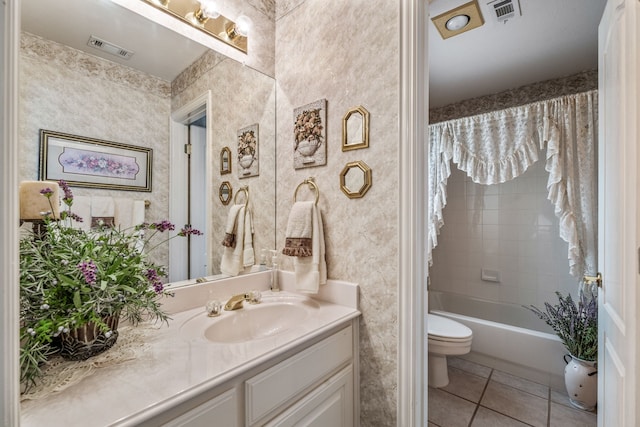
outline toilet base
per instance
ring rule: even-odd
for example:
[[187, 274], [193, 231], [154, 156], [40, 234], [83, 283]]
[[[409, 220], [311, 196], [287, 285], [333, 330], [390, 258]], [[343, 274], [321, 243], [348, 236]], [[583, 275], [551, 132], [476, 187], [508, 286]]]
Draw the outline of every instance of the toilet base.
[[447, 386], [449, 382], [447, 360], [446, 356], [440, 354], [428, 353], [428, 383], [429, 387], [440, 388]]

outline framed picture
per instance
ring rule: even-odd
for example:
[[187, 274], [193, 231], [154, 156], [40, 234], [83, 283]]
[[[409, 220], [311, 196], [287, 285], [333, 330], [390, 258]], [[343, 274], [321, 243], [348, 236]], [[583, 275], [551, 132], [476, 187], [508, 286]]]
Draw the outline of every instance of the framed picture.
[[322, 99], [301, 107], [294, 109], [294, 169], [325, 165], [327, 155], [326, 132], [326, 113], [327, 103], [326, 99]]
[[238, 178], [245, 178], [259, 175], [259, 142], [258, 125], [257, 123], [241, 129], [240, 129], [237, 134], [238, 139], [237, 156], [239, 168], [238, 169]]
[[39, 180], [65, 180], [69, 185], [79, 187], [125, 190], [132, 191], [151, 192], [152, 149], [40, 129], [40, 155]]
[[231, 150], [227, 147], [223, 147], [220, 154], [220, 174], [223, 175], [231, 173]]

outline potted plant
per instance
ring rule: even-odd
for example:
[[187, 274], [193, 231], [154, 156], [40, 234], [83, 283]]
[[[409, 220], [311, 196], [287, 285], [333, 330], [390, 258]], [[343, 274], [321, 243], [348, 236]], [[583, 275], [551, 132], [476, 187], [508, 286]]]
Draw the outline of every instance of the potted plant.
[[[565, 383], [571, 404], [583, 410], [593, 410], [597, 402], [597, 388], [598, 314], [597, 299], [596, 295], [580, 292], [577, 304], [570, 295], [564, 296], [557, 291], [558, 303], [554, 305], [545, 302], [545, 312], [532, 305], [527, 307], [550, 326], [558, 336], [570, 354], [565, 356]], [[571, 360], [566, 360], [569, 355]]]
[[[20, 239], [20, 352], [21, 382], [26, 389], [33, 385], [41, 374], [40, 366], [56, 353], [73, 360], [83, 360], [111, 347], [116, 342], [118, 321], [123, 318], [135, 325], [143, 320], [168, 322], [169, 316], [162, 310], [160, 298], [172, 295], [164, 286], [162, 279], [166, 274], [164, 267], [155, 264], [149, 259], [150, 241], [155, 242], [154, 235], [174, 230], [175, 226], [166, 220], [151, 224], [143, 223], [127, 231], [103, 225], [87, 231], [72, 227], [71, 220], [83, 221], [70, 210], [74, 200], [71, 190], [63, 180], [58, 183], [64, 192], [63, 202], [66, 207], [57, 218], [52, 218], [54, 192], [48, 187], [39, 192], [50, 201], [51, 211], [44, 214], [44, 232], [27, 234]], [[201, 235], [201, 231], [185, 226], [179, 233], [155, 244], [154, 248], [176, 236]]]

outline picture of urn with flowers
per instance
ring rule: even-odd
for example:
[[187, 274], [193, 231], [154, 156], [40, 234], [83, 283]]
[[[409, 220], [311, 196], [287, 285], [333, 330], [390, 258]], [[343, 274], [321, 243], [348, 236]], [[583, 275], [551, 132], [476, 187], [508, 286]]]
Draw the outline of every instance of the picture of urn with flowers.
[[239, 177], [244, 178], [252, 176], [256, 176], [259, 174], [258, 165], [258, 125], [257, 123], [239, 130], [238, 133], [238, 149], [237, 154], [238, 162], [240, 166], [239, 171]]
[[[325, 99], [294, 109], [294, 168], [302, 168], [312, 166], [318, 166], [326, 164], [326, 99]], [[320, 150], [321, 146], [325, 149]]]

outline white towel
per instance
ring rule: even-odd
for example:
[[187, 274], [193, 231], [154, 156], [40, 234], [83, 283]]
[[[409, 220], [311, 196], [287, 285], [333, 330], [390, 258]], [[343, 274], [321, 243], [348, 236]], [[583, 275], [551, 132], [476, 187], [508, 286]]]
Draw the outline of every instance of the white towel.
[[305, 257], [294, 257], [294, 267], [297, 291], [307, 293], [317, 293], [320, 285], [326, 284], [327, 278], [327, 271], [325, 253], [325, 248], [323, 224], [320, 211], [314, 203], [312, 209], [312, 255]]
[[235, 222], [236, 226], [234, 230], [235, 240], [235, 247], [225, 246], [221, 262], [221, 273], [232, 276], [237, 276], [243, 268], [244, 260], [244, 240], [245, 218], [245, 205], [233, 205], [232, 209], [239, 206]]
[[313, 201], [295, 202], [290, 212], [288, 219], [285, 237], [285, 246], [282, 252], [285, 255], [299, 257], [307, 257], [313, 255], [312, 248], [313, 224], [312, 218], [315, 205]]
[[253, 245], [253, 235], [254, 231], [253, 226], [252, 213], [249, 208], [245, 208], [244, 215], [244, 221], [243, 252], [243, 264], [245, 268], [253, 266], [255, 263], [255, 257]]
[[245, 206], [241, 205], [233, 205], [230, 210], [228, 214], [227, 221], [225, 227], [225, 235], [221, 245], [231, 248], [235, 248], [236, 244], [238, 240], [237, 231], [240, 209]]
[[[91, 197], [87, 196], [74, 196], [73, 203], [71, 207], [71, 212], [77, 215], [82, 218], [82, 222], [77, 222], [72, 220], [72, 227], [77, 228], [87, 231], [91, 228]], [[65, 204], [62, 208], [66, 208]]]
[[101, 220], [106, 225], [114, 226], [115, 206], [113, 197], [91, 196], [91, 214], [90, 223], [91, 227], [96, 226]]
[[145, 221], [145, 207], [144, 200], [137, 200], [129, 198], [114, 198], [115, 209], [114, 214], [114, 219], [116, 227], [118, 227], [123, 230], [129, 230]]

